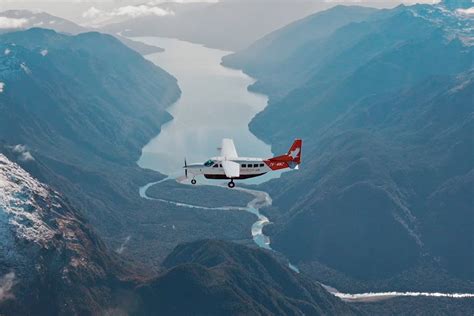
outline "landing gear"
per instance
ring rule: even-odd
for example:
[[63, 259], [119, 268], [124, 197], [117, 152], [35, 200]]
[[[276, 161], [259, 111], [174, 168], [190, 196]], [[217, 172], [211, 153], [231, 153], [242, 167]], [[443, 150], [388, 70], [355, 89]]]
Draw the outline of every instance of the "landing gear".
[[195, 185], [197, 182], [195, 179], [192, 179], [191, 182], [191, 184]]
[[230, 188], [234, 188], [235, 186], [235, 184], [232, 179], [228, 184], [229, 189]]

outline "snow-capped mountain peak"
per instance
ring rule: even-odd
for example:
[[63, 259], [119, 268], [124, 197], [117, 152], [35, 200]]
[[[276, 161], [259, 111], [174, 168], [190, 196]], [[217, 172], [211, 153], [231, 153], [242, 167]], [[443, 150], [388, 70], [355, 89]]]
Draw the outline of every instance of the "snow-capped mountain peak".
[[45, 246], [55, 235], [55, 230], [47, 224], [43, 218], [46, 213], [59, 206], [51, 201], [55, 199], [50, 195], [55, 193], [48, 190], [46, 186], [34, 178], [17, 164], [11, 161], [4, 155], [0, 153], [0, 221], [6, 220], [14, 230], [18, 239], [25, 239]]

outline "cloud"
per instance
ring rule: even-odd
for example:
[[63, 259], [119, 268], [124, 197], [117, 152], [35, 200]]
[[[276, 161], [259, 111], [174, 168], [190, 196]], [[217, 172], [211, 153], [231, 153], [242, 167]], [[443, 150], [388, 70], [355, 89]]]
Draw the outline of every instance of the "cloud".
[[[71, 3], [75, 4], [88, 3], [111, 3], [120, 2], [116, 0], [41, 0], [36, 2], [47, 3]], [[5, 3], [26, 3], [30, 4], [35, 2], [35, 0], [0, 0], [0, 4]]]
[[22, 161], [30, 161], [35, 160], [25, 145], [24, 145], [19, 144], [12, 147], [13, 152], [19, 154], [19, 156], [18, 158]]
[[89, 9], [84, 12], [83, 11], [82, 17], [89, 19], [94, 19], [102, 15], [103, 13], [104, 12], [94, 7], [90, 7]]
[[0, 302], [10, 299], [13, 299], [14, 297], [13, 293], [11, 291], [13, 287], [16, 283], [15, 278], [15, 274], [14, 272], [10, 272], [0, 278]]
[[173, 2], [174, 3], [184, 3], [182, 4], [191, 3], [217, 3], [220, 1], [218, 0], [152, 0], [147, 3], [149, 5], [155, 5]]
[[20, 28], [24, 26], [28, 23], [28, 19], [22, 18], [16, 18], [4, 17], [0, 17], [0, 28], [5, 29]]
[[95, 8], [97, 7], [92, 7], [85, 11], [82, 15], [83, 18], [92, 19], [102, 19], [107, 18], [122, 17], [135, 18], [145, 16], [152, 16], [150, 15], [159, 16], [174, 15], [173, 11], [155, 6], [146, 5], [129, 5], [116, 8], [110, 11], [106, 11]]
[[138, 6], [126, 6], [116, 9], [111, 13], [117, 16], [126, 16], [134, 18], [137, 17], [150, 15], [163, 16], [171, 14], [173, 14], [172, 11], [167, 10], [159, 7], [156, 7], [144, 5], [140, 5]]

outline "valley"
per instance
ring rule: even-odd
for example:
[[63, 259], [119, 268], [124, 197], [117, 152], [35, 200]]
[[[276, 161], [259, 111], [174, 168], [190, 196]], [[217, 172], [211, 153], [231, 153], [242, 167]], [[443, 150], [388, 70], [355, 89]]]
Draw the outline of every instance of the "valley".
[[[0, 315], [81, 315], [228, 314], [283, 315], [470, 314], [474, 309], [474, 119], [474, 23], [470, 0], [444, 0], [436, 4], [401, 5], [388, 9], [336, 5], [291, 23], [291, 13], [277, 24], [259, 25], [254, 34], [243, 30], [240, 38], [219, 38], [223, 30], [193, 36], [209, 26], [171, 30], [165, 28], [187, 16], [184, 10], [178, 17], [135, 17], [101, 28], [115, 35], [87, 32], [88, 28], [45, 13], [13, 10], [0, 14], [3, 22], [24, 22], [25, 29], [2, 31], [0, 40]], [[269, 157], [285, 152], [293, 139], [303, 138], [302, 162], [298, 170], [238, 181], [235, 189], [227, 189], [224, 182], [197, 177], [198, 185], [191, 185], [183, 170], [184, 163], [202, 162], [215, 155], [223, 137], [234, 138], [239, 155]], [[213, 10], [233, 8], [232, 3], [168, 5], [205, 16], [223, 18]], [[144, 36], [166, 34], [171, 31], [180, 39]], [[40, 22], [55, 25], [56, 31], [36, 27]], [[163, 29], [144, 32], [148, 24], [163, 25]], [[279, 14], [277, 9], [268, 18], [276, 23]], [[127, 7], [146, 9], [153, 4]], [[240, 2], [235, 8], [250, 10]]]
[[[156, 45], [165, 48], [165, 52], [146, 57], [177, 77], [183, 93], [180, 100], [172, 106], [169, 110], [174, 119], [164, 125], [162, 131], [144, 147], [138, 164], [144, 167], [148, 167], [169, 175], [168, 180], [152, 183], [142, 187], [140, 195], [144, 198], [168, 203], [193, 209], [211, 210], [231, 210], [252, 212], [258, 216], [258, 221], [253, 224], [251, 229], [254, 242], [261, 248], [270, 249], [270, 238], [263, 233], [263, 228], [272, 222], [259, 212], [271, 206], [271, 197], [265, 192], [238, 188], [233, 190], [221, 189], [221, 198], [209, 198], [209, 185], [220, 185], [220, 183], [199, 178], [198, 183], [203, 182], [207, 185], [194, 187], [181, 175], [180, 164], [175, 157], [186, 156], [187, 152], [197, 152], [200, 156], [198, 160], [207, 160], [206, 152], [215, 149], [214, 143], [218, 144], [220, 135], [236, 135], [234, 139], [243, 144], [249, 153], [260, 152], [259, 146], [252, 146], [254, 142], [248, 139], [254, 136], [247, 129], [247, 123], [254, 115], [248, 110], [248, 116], [237, 121], [234, 114], [231, 123], [226, 122], [227, 114], [221, 114], [225, 119], [218, 119], [219, 124], [215, 124], [216, 116], [207, 114], [213, 113], [213, 109], [219, 107], [218, 113], [234, 113], [234, 109], [247, 110], [242, 104], [234, 104], [233, 99], [244, 100], [247, 107], [259, 100], [252, 95], [246, 100], [247, 90], [244, 88], [254, 82], [250, 81], [237, 85], [224, 82], [219, 73], [225, 72], [227, 77], [231, 76], [229, 72], [221, 67], [219, 63], [224, 54], [214, 55], [214, 50], [193, 44], [175, 40], [156, 38], [134, 38], [134, 40]], [[457, 299], [474, 298], [473, 293], [387, 292], [373, 292], [352, 294], [339, 292], [328, 287], [329, 291], [341, 298], [350, 302], [376, 301], [405, 296], [420, 297], [445, 297]], [[235, 190], [256, 194], [256, 198], [248, 202], [243, 201], [238, 207], [235, 202], [240, 201], [240, 195], [231, 196]], [[255, 114], [263, 110], [265, 102], [256, 102], [257, 106], [253, 110]], [[261, 184], [269, 180], [259, 178], [249, 183]], [[212, 93], [222, 84], [226, 89], [219, 89], [219, 94]], [[290, 264], [290, 268], [299, 273], [298, 268]], [[193, 133], [199, 129], [199, 137]], [[213, 84], [213, 79], [220, 82]], [[261, 151], [268, 156], [272, 154]], [[241, 181], [248, 185], [249, 181]], [[204, 116], [195, 113], [202, 112]], [[197, 51], [193, 46], [198, 46]], [[210, 87], [213, 91], [207, 91]]]

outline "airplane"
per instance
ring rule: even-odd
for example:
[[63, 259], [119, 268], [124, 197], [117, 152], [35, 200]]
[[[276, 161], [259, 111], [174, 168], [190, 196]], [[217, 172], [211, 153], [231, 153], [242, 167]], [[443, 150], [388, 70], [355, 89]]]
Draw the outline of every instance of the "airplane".
[[229, 189], [235, 186], [234, 180], [251, 178], [260, 176], [269, 172], [288, 168], [297, 170], [301, 160], [302, 139], [296, 139], [286, 154], [267, 159], [243, 157], [238, 156], [233, 140], [225, 137], [220, 148], [220, 156], [213, 157], [203, 163], [197, 163], [187, 164], [186, 158], [184, 162], [185, 175], [188, 179], [188, 171], [192, 176], [191, 184], [197, 184], [195, 177], [201, 175], [208, 179], [231, 179], [228, 183]]

